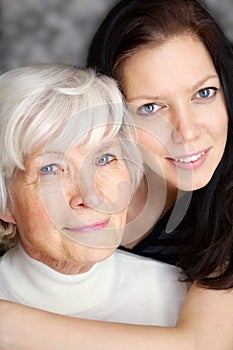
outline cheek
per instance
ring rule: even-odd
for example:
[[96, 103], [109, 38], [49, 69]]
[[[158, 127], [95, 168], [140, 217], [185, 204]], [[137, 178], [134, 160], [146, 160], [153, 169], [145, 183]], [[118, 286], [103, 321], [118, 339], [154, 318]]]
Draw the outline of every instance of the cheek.
[[153, 153], [155, 156], [159, 154], [163, 149], [163, 147], [161, 143], [156, 136], [153, 135], [149, 132], [145, 130], [139, 129], [137, 131], [137, 139], [138, 145], [140, 148], [144, 153], [147, 152]]
[[121, 211], [116, 213], [116, 214], [112, 216], [110, 221], [109, 226], [110, 227], [113, 229], [115, 229], [119, 230], [118, 233], [118, 234], [123, 235], [126, 223], [127, 214], [127, 210], [126, 209]]
[[47, 229], [52, 225], [49, 216], [47, 212], [45, 203], [43, 202], [42, 193], [38, 190], [34, 191], [30, 191], [27, 194], [27, 190], [22, 187], [22, 191], [18, 191], [14, 195], [13, 202], [14, 200], [14, 206], [13, 210], [18, 229], [21, 234], [27, 235], [31, 234], [32, 235], [40, 230], [43, 231]]
[[227, 108], [225, 103], [224, 98], [221, 94], [216, 102], [215, 107], [215, 108], [209, 111], [208, 112], [208, 118], [205, 117], [207, 116], [204, 116], [208, 124], [208, 128], [212, 127], [213, 131], [222, 141], [226, 141], [227, 137], [228, 127], [228, 117]]
[[213, 139], [215, 139], [216, 144], [217, 144], [222, 147], [225, 148], [226, 142], [227, 142], [228, 130], [228, 116], [225, 109], [224, 109], [220, 107], [219, 108], [215, 110], [215, 112], [214, 117], [212, 114], [212, 119], [209, 120], [209, 124], [207, 127], [212, 134]]
[[225, 113], [222, 124], [222, 133], [221, 131], [222, 138], [224, 142], [225, 144], [227, 140], [228, 130], [228, 126], [229, 120], [228, 122], [228, 117], [227, 113]]
[[[13, 196], [13, 214], [15, 218], [17, 226], [20, 227], [28, 226], [32, 226], [34, 221], [32, 218], [35, 217], [39, 219], [43, 216], [44, 216], [45, 211], [38, 198], [28, 195], [22, 191]], [[20, 199], [23, 198], [23, 200]]]
[[[54, 244], [54, 240], [52, 238], [56, 230], [54, 225], [47, 214], [46, 210], [44, 210], [43, 206], [37, 205], [39, 206], [35, 206], [29, 210], [26, 209], [26, 214], [22, 207], [22, 210], [19, 214], [18, 221], [17, 225], [20, 238], [24, 245], [28, 245], [32, 247], [45, 247], [50, 244]], [[52, 243], [50, 242], [52, 239]]]
[[159, 174], [163, 175], [163, 171], [162, 170], [163, 166], [161, 162], [163, 159], [165, 155], [169, 155], [170, 153], [161, 143], [156, 137], [152, 135], [148, 132], [140, 130], [137, 134], [137, 139], [144, 163], [148, 166], [155, 172]]
[[34, 208], [26, 209], [25, 208], [24, 212], [19, 213], [19, 217], [17, 227], [18, 225], [19, 231], [21, 227], [25, 229], [26, 233], [29, 231], [32, 233], [38, 231], [38, 228], [41, 232], [42, 231], [49, 228], [47, 227], [52, 225], [51, 221], [48, 215], [46, 210], [43, 205], [36, 205], [32, 207]]
[[228, 122], [224, 125], [223, 126], [221, 130], [221, 133], [219, 135], [219, 139], [222, 140], [221, 142], [223, 146], [223, 153], [227, 142], [228, 130]]
[[46, 185], [41, 186], [41, 190], [42, 204], [47, 215], [55, 227], [59, 228], [63, 221], [63, 217], [70, 211], [69, 200], [71, 195], [77, 193], [77, 184], [76, 186], [70, 181], [54, 181], [53, 183]]

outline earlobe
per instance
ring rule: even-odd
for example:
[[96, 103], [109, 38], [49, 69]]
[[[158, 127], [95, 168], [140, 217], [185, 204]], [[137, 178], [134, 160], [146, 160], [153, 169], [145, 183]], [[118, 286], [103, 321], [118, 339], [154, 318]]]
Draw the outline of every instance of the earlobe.
[[1, 214], [0, 219], [8, 223], [16, 224], [16, 222], [10, 209], [8, 208], [6, 208], [4, 215], [2, 215]]

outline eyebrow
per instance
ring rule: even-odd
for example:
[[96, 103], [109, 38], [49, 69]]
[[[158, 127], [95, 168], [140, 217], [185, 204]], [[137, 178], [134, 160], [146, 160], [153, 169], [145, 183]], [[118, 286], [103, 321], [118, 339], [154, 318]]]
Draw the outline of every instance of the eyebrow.
[[49, 156], [58, 156], [64, 158], [65, 154], [65, 153], [58, 151], [47, 151], [40, 153], [41, 152], [37, 152], [31, 155], [33, 156], [31, 158], [35, 160], [39, 158], [41, 158]]
[[[107, 151], [108, 149], [117, 145], [121, 145], [117, 143], [117, 139], [106, 140], [103, 144], [95, 144], [93, 150], [94, 154], [99, 154], [99, 153]], [[62, 158], [66, 157], [67, 153], [62, 152], [62, 151], [49, 150], [42, 153], [36, 153], [33, 155], [33, 159], [46, 157], [49, 156], [58, 156]]]
[[119, 141], [116, 139], [112, 140], [110, 140], [103, 143], [105, 144], [97, 145], [96, 146], [94, 150], [94, 154], [98, 154], [106, 151], [110, 148], [112, 147], [119, 146], [120, 150], [121, 148]]
[[66, 154], [64, 152], [58, 151], [54, 151], [50, 150], [52, 151], [46, 151], [41, 154], [41, 156], [54, 155], [64, 156]]
[[216, 78], [218, 79], [218, 75], [214, 74], [213, 75], [209, 75], [203, 79], [202, 79], [195, 84], [194, 85], [191, 89], [188, 90], [191, 91], [191, 92], [197, 89], [202, 85], [208, 81], [208, 80]]
[[[202, 79], [196, 83], [190, 88], [189, 87], [188, 92], [192, 92], [199, 88], [202, 85], [208, 81], [208, 80], [216, 78], [218, 79], [218, 75], [216, 74], [210, 74], [212, 75], [208, 75], [203, 79]], [[130, 103], [136, 100], [141, 100], [139, 99], [146, 100], [157, 100], [162, 98], [160, 96], [148, 95], [140, 95], [129, 99], [128, 100], [127, 102]]]

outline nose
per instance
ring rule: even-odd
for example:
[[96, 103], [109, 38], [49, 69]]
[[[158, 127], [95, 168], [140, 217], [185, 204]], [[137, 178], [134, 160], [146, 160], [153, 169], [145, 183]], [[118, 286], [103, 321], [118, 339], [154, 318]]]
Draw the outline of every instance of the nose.
[[82, 196], [80, 191], [77, 191], [76, 193], [71, 196], [70, 201], [70, 207], [75, 210], [76, 209], [83, 207], [86, 207], [87, 206], [84, 200], [83, 196]]
[[90, 191], [94, 189], [92, 187], [87, 189], [85, 186], [81, 186], [85, 188], [79, 189], [81, 188], [76, 188], [76, 190], [72, 195], [70, 198], [70, 207], [75, 210], [79, 209], [80, 208], [90, 208], [95, 209], [97, 210], [103, 201], [97, 193], [96, 188], [94, 191]]
[[87, 200], [86, 201], [87, 188], [86, 184], [77, 177], [77, 178], [70, 179], [69, 185], [65, 188], [67, 188], [67, 191], [66, 196], [67, 194], [69, 204], [72, 209], [76, 210], [76, 209], [88, 207]]
[[201, 125], [199, 124], [198, 117], [191, 108], [186, 108], [182, 106], [178, 108], [173, 112], [172, 117], [172, 123], [173, 127], [172, 134], [172, 138], [175, 143], [186, 142], [184, 143], [190, 142], [199, 138], [201, 134]]

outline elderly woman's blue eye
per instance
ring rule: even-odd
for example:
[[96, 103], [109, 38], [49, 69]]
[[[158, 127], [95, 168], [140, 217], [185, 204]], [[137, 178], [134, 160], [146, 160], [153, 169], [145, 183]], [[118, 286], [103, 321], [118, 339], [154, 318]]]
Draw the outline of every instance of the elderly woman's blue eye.
[[211, 87], [207, 88], [205, 88], [198, 91], [197, 96], [198, 97], [200, 97], [202, 99], [206, 99], [211, 97], [215, 95], [216, 93], [217, 88]]
[[108, 164], [117, 158], [115, 157], [117, 156], [110, 154], [106, 154], [102, 156], [96, 161], [97, 166], [98, 165], [102, 165], [101, 166]]
[[40, 168], [40, 173], [44, 175], [51, 174], [55, 174], [58, 170], [58, 166], [54, 164], [49, 164], [51, 165], [42, 166], [44, 167]]

